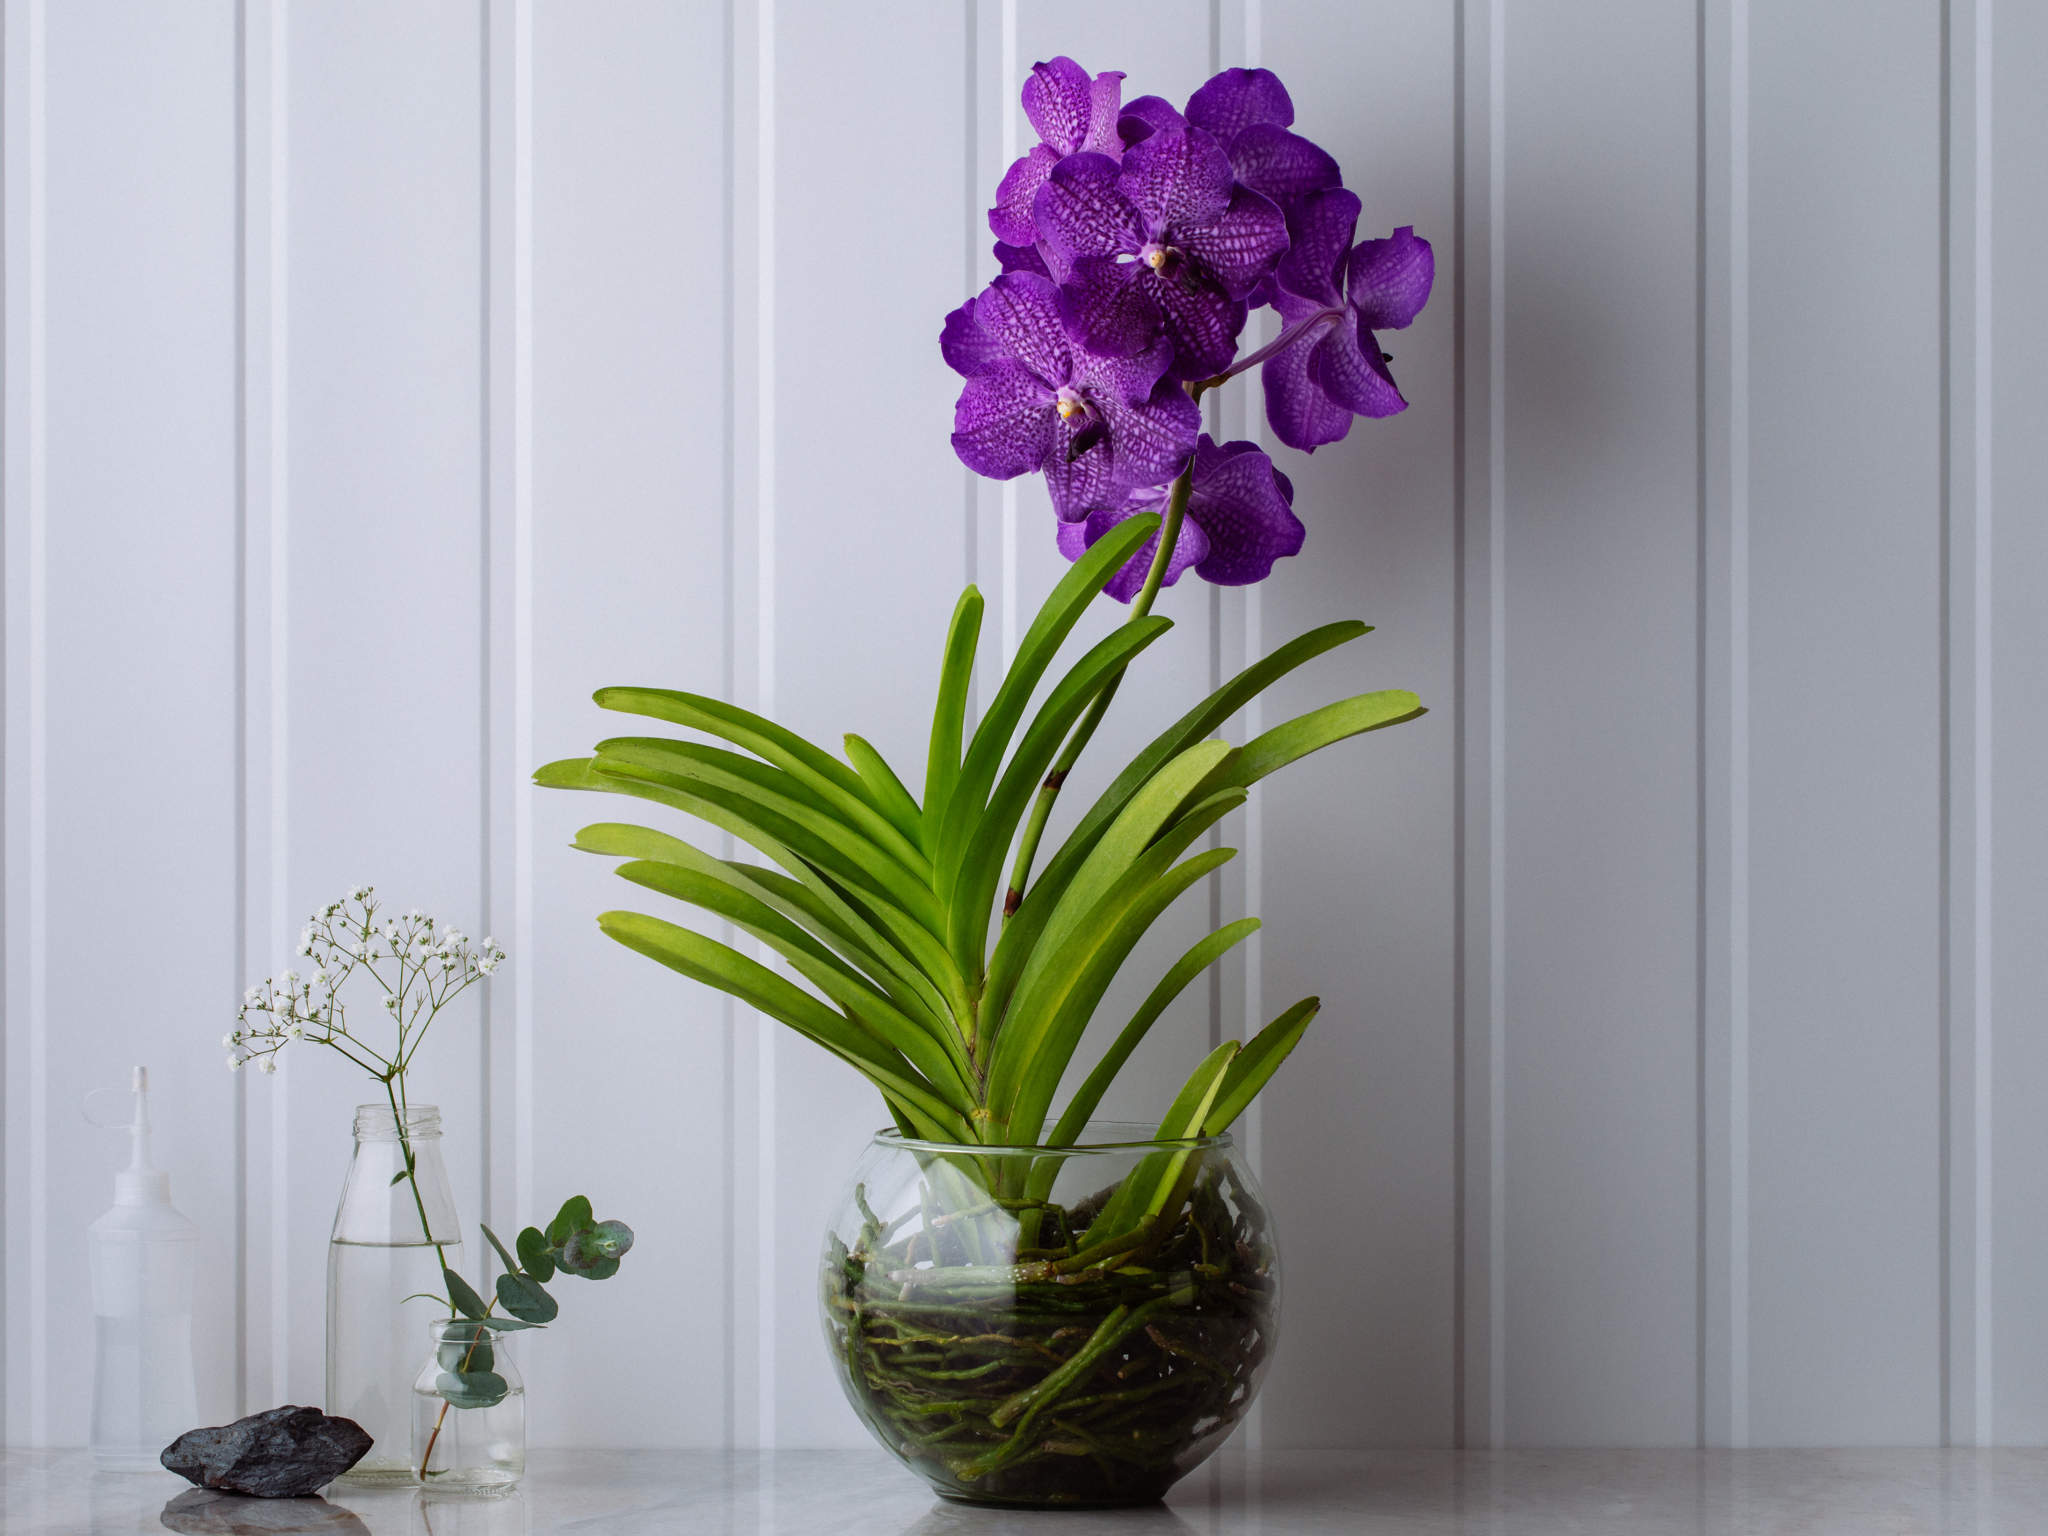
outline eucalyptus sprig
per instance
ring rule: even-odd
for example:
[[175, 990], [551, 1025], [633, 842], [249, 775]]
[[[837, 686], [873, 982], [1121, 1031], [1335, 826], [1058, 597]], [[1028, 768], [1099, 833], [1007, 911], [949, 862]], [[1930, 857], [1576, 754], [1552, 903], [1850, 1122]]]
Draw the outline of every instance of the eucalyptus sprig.
[[450, 1321], [441, 1330], [436, 1391], [444, 1403], [421, 1458], [420, 1475], [423, 1481], [449, 1407], [461, 1409], [488, 1408], [504, 1400], [511, 1387], [497, 1371], [492, 1333], [542, 1328], [556, 1319], [560, 1306], [544, 1286], [560, 1273], [594, 1281], [612, 1278], [635, 1240], [632, 1229], [622, 1221], [596, 1221], [590, 1201], [580, 1194], [567, 1200], [545, 1230], [528, 1226], [516, 1235], [516, 1257], [486, 1224], [480, 1229], [504, 1266], [489, 1301], [451, 1267], [442, 1266], [447, 1296], [421, 1295], [445, 1305]]

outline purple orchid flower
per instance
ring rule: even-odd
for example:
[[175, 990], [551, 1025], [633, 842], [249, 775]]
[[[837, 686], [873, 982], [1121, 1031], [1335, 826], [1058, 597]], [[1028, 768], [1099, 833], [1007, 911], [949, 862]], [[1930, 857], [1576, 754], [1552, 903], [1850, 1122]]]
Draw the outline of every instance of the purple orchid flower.
[[1199, 410], [1184, 389], [1168, 375], [1172, 347], [1163, 338], [1138, 355], [1111, 359], [1073, 345], [1061, 321], [1059, 291], [1048, 278], [1020, 270], [998, 277], [986, 290], [947, 317], [941, 339], [942, 355], [968, 381], [957, 402], [952, 444], [961, 460], [976, 473], [998, 480], [1043, 470], [1056, 513], [1065, 522], [1079, 521], [1098, 509], [1120, 505], [1133, 488], [1174, 478], [1186, 463], [1199, 433]]
[[1282, 443], [1307, 451], [1345, 437], [1355, 414], [1375, 418], [1394, 415], [1406, 407], [1374, 332], [1406, 327], [1427, 301], [1433, 281], [1433, 251], [1405, 225], [1387, 239], [1351, 243], [1360, 211], [1359, 199], [1347, 190], [1332, 189], [1308, 194], [1292, 223], [1294, 241], [1275, 274], [1276, 304], [1286, 328], [1261, 360], [1269, 421]]
[[990, 228], [1003, 245], [1029, 248], [1039, 237], [1033, 221], [1033, 198], [1054, 165], [1067, 155], [1085, 150], [1115, 156], [1123, 149], [1117, 132], [1123, 73], [1117, 70], [1092, 77], [1073, 59], [1064, 56], [1035, 64], [1022, 92], [1022, 107], [1042, 141], [1010, 166], [998, 187], [996, 206], [988, 212]]
[[[1262, 451], [1248, 440], [1218, 444], [1203, 433], [1196, 448], [1187, 511], [1161, 583], [1169, 587], [1191, 565], [1202, 578], [1222, 586], [1248, 585], [1266, 578], [1276, 559], [1300, 552], [1306, 529], [1292, 511], [1293, 486]], [[1072, 561], [1117, 523], [1140, 512], [1165, 512], [1171, 486], [1159, 484], [1133, 493], [1121, 507], [1093, 512], [1085, 521], [1059, 524], [1057, 536], [1059, 551]], [[1129, 603], [1141, 589], [1160, 541], [1156, 533], [1104, 586], [1105, 593]]]
[[1034, 207], [1040, 240], [1070, 273], [1063, 285], [1069, 328], [1088, 349], [1117, 357], [1143, 352], [1163, 333], [1171, 340], [1178, 376], [1201, 379], [1229, 365], [1247, 312], [1246, 298], [1287, 246], [1282, 212], [1264, 196], [1235, 183], [1228, 158], [1214, 137], [1198, 129], [1169, 127], [1156, 131], [1126, 151], [1121, 164], [1105, 155], [1080, 152], [1057, 162], [1036, 195]]
[[1341, 186], [1341, 173], [1334, 159], [1314, 143], [1289, 131], [1294, 120], [1293, 103], [1280, 79], [1269, 70], [1235, 68], [1219, 72], [1195, 92], [1187, 104], [1186, 122], [1213, 135], [1224, 147], [1237, 180], [1292, 214], [1307, 193]]

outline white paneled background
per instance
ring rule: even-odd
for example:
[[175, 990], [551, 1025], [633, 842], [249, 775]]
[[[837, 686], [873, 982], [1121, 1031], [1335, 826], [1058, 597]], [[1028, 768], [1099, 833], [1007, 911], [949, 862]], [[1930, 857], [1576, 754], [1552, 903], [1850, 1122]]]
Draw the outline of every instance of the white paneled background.
[[[1159, 1033], [1120, 1109], [1156, 1113], [1198, 1047], [1318, 990], [1329, 1008], [1247, 1129], [1286, 1235], [1290, 1312], [1256, 1432], [1274, 1445], [2048, 1442], [2048, 802], [2048, 434], [2047, 8], [2011, 0], [1293, 0], [605, 0], [4, 0], [4, 198], [4, 1422], [11, 1444], [83, 1439], [90, 1335], [82, 1228], [107, 1200], [117, 1149], [77, 1103], [147, 1060], [178, 1201], [206, 1232], [200, 1346], [205, 1416], [319, 1398], [324, 1245], [360, 1088], [324, 1059], [231, 1078], [216, 1047], [245, 981], [282, 965], [304, 911], [360, 878], [507, 943], [514, 962], [422, 1061], [468, 1219], [515, 1225], [583, 1189], [642, 1234], [632, 1262], [526, 1350], [537, 1439], [587, 1445], [857, 1444], [813, 1322], [811, 1261], [825, 1206], [878, 1109], [847, 1070], [600, 938], [616, 881], [565, 842], [601, 805], [526, 789], [529, 768], [608, 733], [591, 688], [646, 681], [728, 694], [828, 741], [854, 728], [909, 761], [957, 588], [978, 581], [1005, 646], [1060, 565], [1039, 490], [977, 483], [952, 458], [939, 319], [990, 274], [982, 210], [1024, 133], [1014, 91], [1032, 61], [1061, 51], [1176, 99], [1222, 65], [1271, 65], [1364, 199], [1371, 233], [1412, 221], [1439, 253], [1436, 297], [1393, 348], [1413, 409], [1308, 459], [1287, 455], [1310, 545], [1255, 592], [1181, 585], [1162, 604], [1180, 626], [1093, 755], [1098, 764], [1253, 655], [1317, 621], [1357, 614], [1380, 629], [1263, 705], [1266, 715], [1370, 686], [1415, 686], [1433, 714], [1312, 761], [1267, 789], [1213, 909], [1261, 912], [1266, 933]], [[1219, 425], [1261, 429], [1240, 398]]]

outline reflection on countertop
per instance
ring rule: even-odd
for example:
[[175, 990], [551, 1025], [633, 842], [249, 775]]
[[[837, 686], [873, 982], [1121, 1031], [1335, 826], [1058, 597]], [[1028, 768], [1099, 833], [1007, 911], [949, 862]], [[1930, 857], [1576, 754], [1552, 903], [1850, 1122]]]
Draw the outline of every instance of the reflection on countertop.
[[1745, 1536], [1756, 1532], [1797, 1531], [1803, 1536], [1867, 1536], [1876, 1530], [1926, 1536], [2032, 1536], [2048, 1527], [2048, 1451], [2030, 1450], [1291, 1452], [1250, 1455], [1234, 1444], [1175, 1489], [1163, 1507], [1047, 1515], [945, 1504], [885, 1455], [864, 1450], [779, 1453], [535, 1451], [522, 1486], [492, 1499], [410, 1490], [334, 1490], [329, 1497], [265, 1502], [193, 1489], [171, 1473], [99, 1474], [83, 1451], [0, 1452], [0, 1528], [9, 1536], [118, 1536], [122, 1533], [320, 1533], [324, 1536], [522, 1536], [571, 1530], [613, 1536], [684, 1532], [723, 1536], [1181, 1536], [1465, 1536]]

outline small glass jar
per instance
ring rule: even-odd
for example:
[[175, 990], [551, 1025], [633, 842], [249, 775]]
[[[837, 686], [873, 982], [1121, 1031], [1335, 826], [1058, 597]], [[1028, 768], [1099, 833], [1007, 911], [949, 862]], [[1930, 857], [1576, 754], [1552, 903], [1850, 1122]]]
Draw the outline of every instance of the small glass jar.
[[409, 1483], [410, 1387], [418, 1367], [419, 1331], [428, 1312], [408, 1297], [445, 1294], [444, 1266], [461, 1271], [463, 1250], [452, 1190], [442, 1155], [440, 1111], [432, 1105], [412, 1105], [401, 1119], [388, 1104], [358, 1105], [354, 1123], [354, 1149], [331, 1234], [328, 1265], [325, 1411], [354, 1420], [374, 1439], [371, 1450], [339, 1481], [354, 1486]]
[[509, 1354], [507, 1335], [462, 1318], [440, 1318], [427, 1328], [428, 1357], [412, 1386], [411, 1466], [415, 1480], [425, 1487], [475, 1493], [503, 1493], [513, 1488], [524, 1475], [526, 1454], [526, 1414], [524, 1382]]
[[827, 1342], [847, 1397], [878, 1441], [950, 1500], [1032, 1506], [1104, 1506], [1155, 1502], [1227, 1437], [1253, 1401], [1278, 1329], [1278, 1258], [1272, 1226], [1255, 1184], [1227, 1135], [1160, 1143], [1148, 1127], [1095, 1121], [1072, 1147], [1051, 1150], [956, 1146], [879, 1132], [859, 1163], [824, 1247], [821, 1297]]

